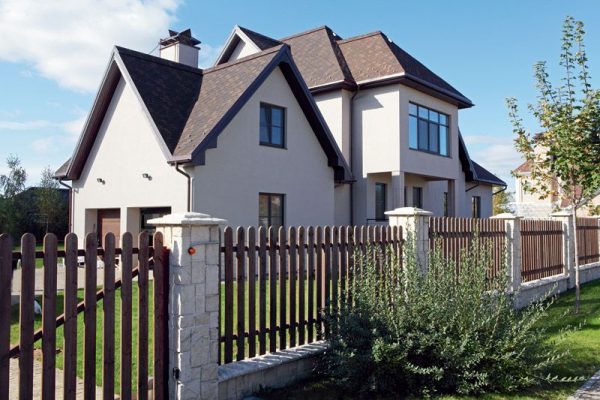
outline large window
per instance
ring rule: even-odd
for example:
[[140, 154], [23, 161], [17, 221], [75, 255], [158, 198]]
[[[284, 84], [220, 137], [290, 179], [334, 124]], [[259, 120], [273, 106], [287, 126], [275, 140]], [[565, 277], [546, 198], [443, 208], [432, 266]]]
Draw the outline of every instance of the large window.
[[423, 189], [420, 187], [413, 187], [412, 194], [412, 203], [413, 207], [419, 208], [423, 208]]
[[263, 145], [285, 148], [285, 108], [263, 103], [260, 103], [260, 144]]
[[267, 228], [271, 226], [278, 228], [284, 225], [284, 194], [260, 193], [259, 196], [259, 225]]
[[479, 196], [473, 196], [472, 199], [472, 217], [475, 218], [481, 218], [481, 197]]
[[443, 195], [443, 214], [446, 218], [447, 217], [449, 216], [448, 197], [448, 192], [444, 192]]
[[386, 184], [382, 183], [375, 183], [375, 216], [376, 220], [385, 220], [386, 202]]
[[449, 128], [449, 119], [448, 115], [427, 108], [413, 103], [409, 103], [409, 148], [446, 156], [450, 155], [448, 150], [449, 144], [448, 136]]

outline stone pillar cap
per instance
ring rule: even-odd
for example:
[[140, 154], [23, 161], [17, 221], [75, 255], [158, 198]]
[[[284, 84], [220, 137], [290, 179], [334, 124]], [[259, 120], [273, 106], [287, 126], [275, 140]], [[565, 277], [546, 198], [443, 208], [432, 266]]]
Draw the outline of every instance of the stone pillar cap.
[[509, 220], [520, 219], [524, 218], [522, 216], [518, 216], [511, 213], [500, 213], [502, 214], [495, 215], [489, 218], [494, 219], [498, 219]]
[[192, 226], [215, 225], [224, 225], [228, 223], [225, 219], [214, 218], [207, 214], [192, 212], [186, 212], [184, 213], [173, 213], [162, 217], [149, 220], [148, 223], [152, 225], [163, 226], [167, 225], [182, 226]]
[[389, 211], [387, 211], [383, 214], [390, 216], [430, 216], [434, 213], [419, 208], [413, 207], [402, 207]]

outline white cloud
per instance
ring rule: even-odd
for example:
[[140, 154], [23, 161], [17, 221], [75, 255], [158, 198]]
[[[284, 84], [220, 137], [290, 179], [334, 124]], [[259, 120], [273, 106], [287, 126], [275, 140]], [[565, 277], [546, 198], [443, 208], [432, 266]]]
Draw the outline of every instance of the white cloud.
[[511, 190], [514, 186], [514, 179], [511, 174], [511, 171], [521, 164], [522, 160], [521, 156], [515, 148], [511, 137], [505, 137], [486, 135], [472, 135], [470, 136], [464, 136], [465, 143], [467, 144], [470, 157], [491, 172], [495, 174], [506, 182]]
[[208, 68], [213, 66], [223, 47], [223, 46], [214, 47], [210, 45], [206, 44], [201, 44], [200, 47], [201, 49], [199, 53], [199, 68]]
[[20, 121], [0, 121], [0, 130], [21, 131], [26, 131], [46, 128], [50, 127], [54, 125], [52, 122], [44, 120]]
[[141, 51], [150, 51], [161, 37], [165, 36], [170, 25], [175, 19], [174, 14], [179, 4], [179, 0], [135, 0], [115, 1], [75, 0], [47, 1], [25, 0], [0, 0], [0, 59], [8, 61], [26, 63], [32, 69], [43, 76], [57, 81], [61, 86], [79, 91], [90, 92], [97, 89], [111, 49], [115, 44]]

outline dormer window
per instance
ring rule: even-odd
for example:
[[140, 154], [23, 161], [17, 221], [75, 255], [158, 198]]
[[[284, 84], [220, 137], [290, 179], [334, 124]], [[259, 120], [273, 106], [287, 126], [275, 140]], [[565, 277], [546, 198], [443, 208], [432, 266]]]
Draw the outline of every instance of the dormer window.
[[449, 128], [449, 115], [409, 102], [409, 148], [444, 156], [449, 156], [449, 140], [448, 136]]
[[260, 144], [263, 145], [284, 148], [285, 146], [285, 108], [265, 103], [260, 103]]

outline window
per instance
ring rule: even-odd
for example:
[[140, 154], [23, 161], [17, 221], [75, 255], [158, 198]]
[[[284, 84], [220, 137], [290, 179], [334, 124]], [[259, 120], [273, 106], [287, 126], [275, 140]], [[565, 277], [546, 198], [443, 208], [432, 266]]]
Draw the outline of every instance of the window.
[[445, 156], [449, 156], [448, 146], [449, 116], [445, 114], [441, 113], [413, 103], [409, 103], [409, 148]]
[[406, 186], [404, 186], [403, 197], [404, 195], [404, 201], [403, 206], [406, 207], [407, 207], [409, 203], [408, 202], [408, 187]]
[[267, 228], [271, 226], [278, 228], [284, 225], [284, 194], [259, 193], [259, 225]]
[[260, 103], [260, 144], [270, 146], [279, 147], [283, 148], [285, 145], [285, 108], [263, 103]]
[[376, 220], [385, 220], [386, 202], [386, 184], [382, 183], [375, 183], [375, 216]]
[[157, 228], [153, 225], [148, 224], [148, 221], [152, 219], [159, 218], [165, 215], [171, 214], [171, 207], [161, 207], [159, 208], [144, 208], [140, 209], [140, 231], [148, 231], [150, 234], [149, 238], [151, 247], [153, 244], [153, 235]]
[[475, 218], [481, 218], [481, 197], [479, 196], [473, 196], [472, 199], [472, 217]]
[[419, 208], [423, 208], [422, 188], [420, 187], [413, 187], [413, 189], [412, 196], [413, 194], [412, 201], [413, 207]]
[[443, 195], [443, 214], [446, 218], [448, 215], [448, 192], [444, 192]]

